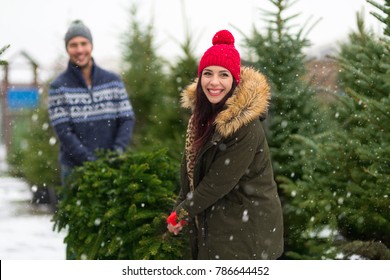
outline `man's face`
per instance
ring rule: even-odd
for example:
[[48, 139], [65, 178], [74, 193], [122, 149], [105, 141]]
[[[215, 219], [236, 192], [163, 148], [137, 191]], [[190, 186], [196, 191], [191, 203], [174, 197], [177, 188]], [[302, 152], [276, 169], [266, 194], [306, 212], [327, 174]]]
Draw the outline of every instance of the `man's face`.
[[87, 39], [83, 37], [79, 36], [72, 38], [68, 43], [66, 49], [68, 54], [71, 61], [72, 62], [81, 68], [84, 68], [89, 66], [92, 65], [92, 46], [91, 42]]

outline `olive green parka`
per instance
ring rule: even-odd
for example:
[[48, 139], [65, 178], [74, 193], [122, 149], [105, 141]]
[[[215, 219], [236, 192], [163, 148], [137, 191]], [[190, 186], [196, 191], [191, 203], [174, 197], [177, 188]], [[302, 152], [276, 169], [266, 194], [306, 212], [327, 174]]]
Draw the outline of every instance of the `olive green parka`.
[[[260, 118], [266, 115], [270, 98], [269, 87], [265, 78], [261, 73], [251, 68], [242, 67], [240, 83], [235, 90], [232, 96], [227, 100], [225, 108], [217, 116], [215, 122], [215, 132], [211, 139], [199, 152], [193, 169], [193, 192], [190, 188], [187, 170], [186, 156], [184, 156], [181, 168], [181, 189], [175, 209], [179, 216], [187, 219], [191, 239], [192, 257], [198, 259], [277, 259], [283, 252], [283, 225], [281, 204], [274, 179], [269, 150], [265, 135]], [[196, 97], [196, 81], [185, 89], [182, 94], [182, 106], [193, 110]]]

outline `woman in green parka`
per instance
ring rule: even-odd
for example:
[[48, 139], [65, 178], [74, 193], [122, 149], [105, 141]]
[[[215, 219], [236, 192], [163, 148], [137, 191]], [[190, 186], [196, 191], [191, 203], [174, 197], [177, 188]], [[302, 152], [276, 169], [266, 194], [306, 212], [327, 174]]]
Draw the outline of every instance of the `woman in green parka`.
[[182, 94], [182, 106], [193, 110], [187, 129], [185, 151], [181, 168], [181, 190], [174, 210], [168, 218], [168, 231], [178, 235], [185, 226], [189, 228], [193, 259], [277, 259], [283, 253], [283, 224], [281, 204], [274, 179], [269, 150], [261, 120], [266, 115], [270, 96], [269, 87], [264, 76], [253, 68], [240, 67], [240, 56], [234, 45], [234, 37], [228, 30], [222, 30], [213, 35], [213, 46], [208, 49], [201, 58], [198, 69], [198, 80], [186, 88]]

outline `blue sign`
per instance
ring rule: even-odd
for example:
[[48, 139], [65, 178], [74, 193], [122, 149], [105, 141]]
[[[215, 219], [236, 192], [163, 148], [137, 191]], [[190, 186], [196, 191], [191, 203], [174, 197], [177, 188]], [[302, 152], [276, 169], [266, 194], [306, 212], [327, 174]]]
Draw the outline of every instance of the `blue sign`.
[[33, 109], [37, 107], [39, 103], [39, 93], [37, 88], [31, 87], [26, 87], [22, 88], [12, 88], [8, 89], [7, 96], [7, 98], [8, 108], [12, 110], [19, 109]]

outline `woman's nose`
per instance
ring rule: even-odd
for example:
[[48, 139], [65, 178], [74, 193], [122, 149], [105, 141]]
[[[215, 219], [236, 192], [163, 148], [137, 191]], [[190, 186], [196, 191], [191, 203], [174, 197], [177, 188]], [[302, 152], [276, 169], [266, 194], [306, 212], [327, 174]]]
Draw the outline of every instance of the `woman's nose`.
[[219, 80], [217, 75], [213, 75], [210, 80], [210, 84], [219, 84]]

